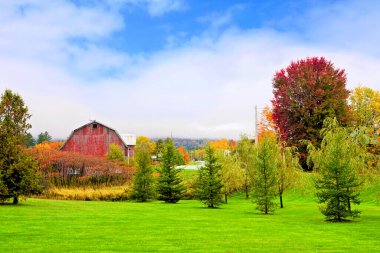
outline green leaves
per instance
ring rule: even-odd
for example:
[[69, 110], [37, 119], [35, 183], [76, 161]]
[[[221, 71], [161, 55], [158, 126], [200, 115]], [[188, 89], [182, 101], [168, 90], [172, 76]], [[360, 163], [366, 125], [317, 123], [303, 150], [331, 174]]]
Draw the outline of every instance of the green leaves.
[[221, 191], [223, 186], [222, 181], [220, 175], [220, 171], [222, 167], [215, 155], [215, 151], [211, 146], [207, 146], [205, 151], [206, 151], [205, 167], [200, 168], [198, 180], [196, 190], [198, 198], [206, 205], [210, 208], [219, 206], [222, 202], [222, 193]]
[[321, 208], [321, 212], [325, 215], [328, 220], [338, 221], [342, 221], [347, 217], [355, 217], [361, 212], [351, 209], [351, 204], [360, 204], [358, 189], [361, 183], [358, 178], [358, 171], [365, 167], [365, 158], [366, 151], [364, 147], [358, 143], [348, 129], [340, 127], [337, 123], [336, 119], [330, 119], [325, 121], [325, 126], [323, 132], [323, 139], [321, 143], [321, 148], [315, 148], [310, 146], [310, 160], [314, 163], [314, 167], [319, 169], [320, 174], [315, 183], [317, 191], [316, 195], [318, 199], [318, 203], [324, 204]]
[[161, 166], [160, 175], [158, 179], [158, 184], [157, 191], [159, 195], [159, 199], [164, 201], [168, 203], [175, 203], [179, 201], [182, 196], [183, 188], [181, 184], [182, 181], [178, 174], [179, 170], [174, 167], [177, 165], [178, 158], [177, 160], [177, 152], [172, 141], [168, 140], [165, 145], [164, 151], [163, 153]]
[[256, 146], [255, 151], [253, 169], [253, 178], [252, 182], [253, 190], [253, 200], [256, 204], [258, 210], [266, 214], [273, 212], [275, 208], [275, 205], [273, 200], [276, 196], [278, 192], [277, 189], [277, 176], [276, 174], [279, 161], [279, 156], [280, 152], [279, 147], [277, 143], [276, 137], [272, 135], [264, 135], [260, 143]]
[[14, 204], [18, 203], [18, 197], [21, 195], [28, 195], [38, 193], [40, 189], [38, 180], [39, 176], [37, 172], [37, 163], [29, 156], [27, 156], [21, 148], [25, 141], [27, 130], [32, 126], [27, 122], [30, 117], [28, 110], [20, 96], [18, 94], [14, 94], [11, 90], [6, 90], [1, 97], [0, 108], [0, 192], [0, 200], [3, 201], [14, 197]]

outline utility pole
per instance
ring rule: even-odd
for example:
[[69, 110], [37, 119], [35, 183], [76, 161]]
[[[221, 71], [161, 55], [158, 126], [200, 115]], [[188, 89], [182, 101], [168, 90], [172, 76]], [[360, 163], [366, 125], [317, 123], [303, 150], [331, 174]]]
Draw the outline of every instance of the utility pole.
[[258, 109], [256, 104], [255, 107], [255, 134], [254, 132], [255, 139], [255, 143], [257, 146], [258, 142]]

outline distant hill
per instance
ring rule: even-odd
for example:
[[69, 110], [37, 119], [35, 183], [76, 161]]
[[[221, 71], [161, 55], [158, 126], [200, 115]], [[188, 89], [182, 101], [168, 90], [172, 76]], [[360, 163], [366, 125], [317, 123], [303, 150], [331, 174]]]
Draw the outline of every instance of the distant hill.
[[[173, 138], [174, 145], [177, 147], [183, 146], [185, 149], [189, 150], [193, 150], [197, 149], [202, 148], [207, 144], [207, 142], [214, 140], [212, 139], [208, 139], [204, 138], [200, 139], [182, 138]], [[151, 138], [151, 140], [156, 141], [160, 139], [165, 140], [165, 138]]]

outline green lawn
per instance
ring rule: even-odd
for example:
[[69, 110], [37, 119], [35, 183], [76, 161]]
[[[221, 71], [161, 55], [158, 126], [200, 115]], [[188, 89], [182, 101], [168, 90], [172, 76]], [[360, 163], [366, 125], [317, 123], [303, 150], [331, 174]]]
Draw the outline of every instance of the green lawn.
[[29, 199], [18, 206], [6, 205], [0, 206], [1, 225], [0, 230], [0, 252], [380, 252], [380, 207], [376, 201], [365, 203], [360, 206], [363, 215], [355, 222], [338, 224], [325, 222], [310, 194], [302, 195], [290, 192], [285, 199], [285, 209], [276, 211], [274, 215], [261, 215], [256, 212], [252, 203], [239, 196], [230, 199], [229, 204], [217, 209], [206, 209], [197, 200], [181, 201], [177, 204], [167, 204], [157, 201], [148, 203], [63, 201], [36, 199]]

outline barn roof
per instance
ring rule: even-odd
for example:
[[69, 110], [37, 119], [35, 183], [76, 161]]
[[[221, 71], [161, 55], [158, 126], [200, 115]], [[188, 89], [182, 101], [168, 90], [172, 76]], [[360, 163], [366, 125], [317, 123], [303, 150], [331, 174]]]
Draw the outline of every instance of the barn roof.
[[72, 137], [75, 132], [89, 125], [95, 124], [99, 124], [103, 126], [104, 127], [108, 128], [110, 130], [114, 131], [116, 134], [120, 139], [126, 148], [127, 147], [132, 145], [127, 145], [124, 139], [116, 130], [101, 123], [95, 120], [92, 121], [80, 127], [73, 130], [70, 135], [66, 140], [60, 149], [62, 149], [66, 144], [68, 140]]

